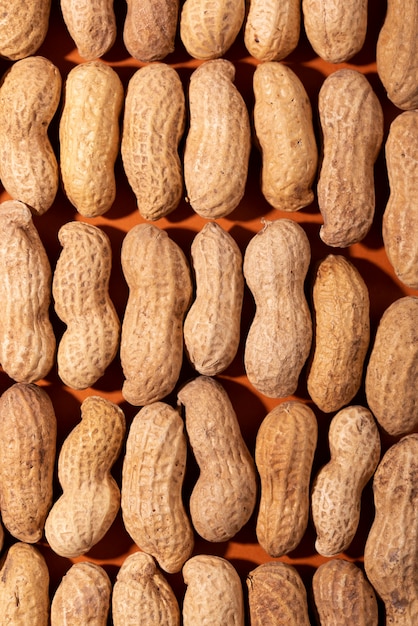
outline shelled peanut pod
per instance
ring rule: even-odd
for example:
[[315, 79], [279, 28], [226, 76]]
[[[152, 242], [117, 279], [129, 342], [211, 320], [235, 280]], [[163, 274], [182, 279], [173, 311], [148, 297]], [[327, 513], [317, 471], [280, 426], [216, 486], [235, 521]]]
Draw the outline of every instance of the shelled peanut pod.
[[115, 42], [117, 33], [116, 18], [113, 4], [113, 0], [94, 0], [94, 2], [83, 0], [60, 0], [60, 6], [63, 18], [67, 28], [77, 48], [79, 55], [84, 59], [88, 61], [100, 58], [110, 50]]
[[261, 61], [278, 61], [283, 59], [296, 49], [299, 41], [301, 25], [301, 10], [299, 0], [276, 0], [266, 3], [262, 0], [250, 0], [244, 28], [244, 43], [251, 56]]
[[126, 49], [132, 57], [145, 63], [161, 60], [174, 51], [175, 47], [175, 39], [177, 32], [180, 0], [127, 0], [127, 11], [123, 27], [123, 39]]
[[0, 56], [8, 59], [12, 61], [16, 61], [35, 54], [45, 40], [48, 31], [50, 19], [51, 0], [34, 0], [28, 3], [24, 3], [19, 0], [13, 0], [8, 3], [0, 22]]

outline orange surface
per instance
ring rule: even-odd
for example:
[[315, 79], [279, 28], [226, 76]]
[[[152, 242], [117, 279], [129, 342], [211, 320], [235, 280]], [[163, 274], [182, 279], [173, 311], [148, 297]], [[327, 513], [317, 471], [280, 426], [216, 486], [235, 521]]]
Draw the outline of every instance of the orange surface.
[[[372, 334], [385, 308], [399, 297], [412, 292], [396, 278], [384, 252], [381, 233], [381, 221], [388, 195], [388, 186], [383, 149], [376, 162], [376, 213], [373, 227], [364, 241], [347, 249], [335, 251], [349, 257], [365, 279], [370, 291]], [[311, 99], [317, 132], [317, 96], [324, 79], [330, 73], [344, 66], [352, 67], [364, 73], [380, 99], [384, 112], [386, 138], [390, 122], [400, 112], [388, 100], [376, 72], [375, 55], [377, 36], [384, 19], [385, 5], [374, 0], [370, 2], [367, 42], [362, 51], [348, 64], [334, 66], [324, 62], [316, 56], [302, 32], [298, 48], [286, 60], [302, 81]], [[308, 290], [316, 262], [332, 251], [319, 239], [319, 230], [322, 220], [316, 203], [296, 213], [285, 214], [271, 208], [263, 198], [260, 189], [260, 158], [255, 146], [252, 153], [245, 197], [234, 212], [218, 222], [233, 235], [243, 252], [249, 240], [261, 227], [261, 219], [291, 218], [302, 224], [310, 240], [312, 252], [311, 270], [307, 279]], [[254, 310], [251, 294], [246, 289], [242, 321], [242, 338], [239, 353], [231, 366], [219, 378], [229, 393], [249, 448], [253, 452], [257, 430], [266, 413], [282, 400], [268, 400], [253, 389], [246, 379], [243, 366], [243, 344]], [[118, 356], [104, 376], [94, 387], [83, 392], [76, 392], [64, 386], [54, 370], [41, 384], [45, 387], [53, 402], [58, 422], [58, 445], [80, 420], [80, 402], [90, 394], [99, 394], [121, 405], [125, 413], [128, 425], [138, 410], [124, 401], [120, 392], [123, 379]], [[120, 267], [120, 249], [125, 233], [142, 219], [137, 211], [135, 198], [128, 184], [119, 158], [116, 164], [117, 182], [117, 198], [111, 210], [104, 216], [86, 221], [101, 226], [111, 239], [114, 259], [110, 288], [110, 294], [122, 320], [127, 297], [127, 287]], [[207, 553], [221, 555], [231, 560], [244, 580], [250, 570], [270, 558], [257, 543], [255, 532], [255, 514], [250, 521], [234, 539], [224, 544], [211, 544], [196, 537], [195, 553]], [[48, 57], [61, 71], [63, 79], [75, 64], [82, 62], [66, 29], [57, 2], [53, 2], [48, 36], [38, 53]], [[106, 537], [83, 558], [103, 564], [113, 581], [121, 562], [136, 548], [124, 529], [119, 515]], [[34, 220], [54, 269], [60, 250], [57, 233], [61, 225], [75, 219], [81, 219], [60, 189], [53, 206], [47, 212]], [[183, 200], [180, 205], [171, 215], [156, 222], [181, 246], [188, 256], [192, 239], [205, 223]], [[256, 63], [245, 50], [242, 33], [226, 55], [236, 65], [236, 84], [251, 111], [253, 105], [252, 76]], [[315, 535], [311, 522], [300, 546], [283, 560], [295, 564], [309, 591], [313, 570], [325, 559], [316, 554], [314, 546]], [[119, 31], [116, 43], [103, 60], [117, 70], [125, 88], [130, 78], [141, 63], [129, 57], [121, 40], [125, 7], [119, 6], [117, 18]], [[361, 563], [366, 536], [373, 518], [372, 490], [369, 484], [363, 494], [361, 522], [357, 534], [345, 557]], [[176, 51], [164, 60], [176, 68], [186, 89], [191, 72], [199, 63], [188, 56], [178, 39]], [[327, 430], [331, 417], [313, 407], [319, 423], [319, 437], [313, 472], [328, 460]], [[51, 593], [72, 562], [53, 554], [44, 541], [39, 546], [47, 561], [51, 575]], [[184, 591], [182, 575], [166, 575], [180, 601]], [[306, 373], [304, 369], [295, 398], [310, 402], [306, 389]], [[54, 148], [58, 151], [57, 133], [60, 108], [50, 127], [50, 135]], [[196, 374], [186, 362], [178, 384]], [[4, 391], [12, 382], [4, 373], [0, 373], [0, 391]], [[62, 325], [51, 310], [58, 340], [63, 330]], [[121, 464], [120, 459], [114, 467], [114, 474], [120, 485]], [[190, 493], [193, 478], [187, 475], [184, 493]], [[363, 404], [365, 400], [362, 390], [352, 402]], [[11, 65], [8, 61], [0, 60], [1, 74]], [[175, 404], [175, 391], [167, 401]], [[2, 190], [0, 200], [8, 198], [7, 193]], [[390, 442], [383, 441], [384, 448]]]

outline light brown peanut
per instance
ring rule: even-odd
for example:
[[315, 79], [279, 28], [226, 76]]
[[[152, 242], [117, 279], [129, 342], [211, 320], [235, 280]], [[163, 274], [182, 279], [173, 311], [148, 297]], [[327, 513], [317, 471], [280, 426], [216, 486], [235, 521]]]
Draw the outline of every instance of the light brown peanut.
[[216, 59], [202, 64], [192, 73], [189, 86], [189, 98], [190, 124], [186, 139], [184, 155], [184, 177], [188, 201], [195, 212], [207, 219], [216, 219], [230, 214], [239, 204], [244, 194], [246, 184], [251, 144], [251, 134], [248, 110], [240, 93], [233, 82], [235, 77], [235, 66], [227, 59]]
[[3, 559], [0, 570], [0, 613], [3, 624], [13, 624], [13, 626], [48, 626], [50, 611], [49, 588], [49, 572], [45, 559], [39, 550], [32, 545], [18, 542], [10, 546]]
[[126, 48], [132, 57], [146, 63], [161, 60], [174, 51], [178, 22], [180, 0], [127, 0], [127, 11], [123, 28], [123, 40]]
[[375, 516], [366, 541], [364, 552], [364, 566], [368, 578], [385, 605], [386, 624], [396, 626], [411, 626], [418, 622], [418, 493], [416, 487], [418, 479], [418, 434], [412, 434], [402, 438], [388, 449], [382, 459], [375, 473], [373, 484], [375, 511]]
[[385, 250], [389, 260], [393, 267], [396, 275], [402, 283], [413, 289], [418, 289], [418, 147], [418, 111], [405, 111], [396, 117], [390, 125], [389, 132], [385, 147], [386, 163], [390, 189], [390, 195], [383, 214], [382, 231]]
[[184, 597], [182, 614], [184, 626], [192, 626], [196, 624], [210, 624], [214, 626], [244, 626], [244, 605], [242, 585], [237, 572], [230, 562], [220, 556], [200, 554], [193, 557], [187, 561], [183, 567], [183, 577], [187, 587]]
[[102, 539], [112, 524], [120, 508], [120, 493], [118, 485], [110, 472], [121, 450], [125, 433], [125, 419], [123, 411], [115, 404], [99, 396], [89, 396], [81, 404], [81, 421], [76, 425], [63, 442], [58, 457], [58, 478], [63, 492], [52, 506], [45, 523], [45, 536], [52, 550], [59, 555], [69, 558], [83, 555]]
[[51, 0], [13, 0], [5, 5], [3, 14], [0, 21], [0, 56], [4, 57], [12, 61], [16, 61], [35, 54], [38, 50], [44, 41], [48, 30], [50, 16]]
[[33, 221], [31, 212], [27, 206], [20, 201], [7, 200], [0, 205], [0, 264], [3, 269], [0, 279], [0, 300], [2, 304], [2, 314], [0, 318], [0, 362], [5, 372], [16, 382], [35, 382], [45, 377], [50, 371], [54, 362], [56, 341], [49, 315], [49, 308], [51, 297], [51, 281], [52, 273], [48, 257]]
[[133, 419], [128, 435], [123, 465], [121, 497], [121, 506], [124, 525], [128, 533], [141, 550], [152, 555], [163, 570], [169, 573], [174, 573], [180, 571], [185, 561], [190, 557], [194, 544], [193, 530], [182, 500], [182, 490], [186, 467], [187, 446], [183, 421], [177, 410], [162, 402], [156, 402], [143, 407]]
[[350, 624], [357, 624], [361, 626], [378, 626], [378, 606], [374, 590], [360, 567], [353, 562], [341, 558], [327, 561], [321, 564], [314, 573], [312, 581], [313, 594], [316, 612], [321, 626], [346, 626]]
[[23, 542], [34, 543], [42, 539], [45, 521], [53, 500], [53, 475], [55, 463], [57, 424], [53, 405], [46, 391], [34, 384], [16, 383], [4, 391], [0, 399], [0, 443], [2, 451], [0, 458], [0, 507], [3, 524], [12, 536]]
[[120, 354], [122, 367], [125, 378], [122, 391], [124, 397], [130, 404], [141, 406], [162, 399], [172, 391], [179, 377], [183, 358], [183, 320], [192, 297], [192, 284], [189, 265], [181, 248], [169, 237], [168, 232], [150, 224], [138, 224], [128, 232], [122, 244], [121, 259], [123, 272], [129, 288], [129, 294], [122, 323]]
[[251, 56], [261, 61], [278, 61], [283, 59], [295, 50], [299, 41], [301, 22], [301, 12], [299, 0], [273, 0], [269, 2], [262, 0], [250, 0], [244, 30], [244, 43]]
[[231, 0], [226, 3], [222, 0], [186, 0], [182, 5], [180, 17], [180, 38], [187, 51], [192, 57], [203, 60], [213, 59], [221, 57], [227, 52], [234, 42], [243, 24], [245, 15], [245, 0]]
[[313, 285], [314, 335], [312, 357], [308, 370], [307, 387], [309, 395], [321, 411], [328, 412], [337, 411], [352, 400], [361, 387], [364, 365], [370, 339], [370, 302], [368, 288], [360, 273], [350, 260], [341, 255], [330, 254], [319, 262], [314, 278]]
[[274, 221], [265, 221], [262, 230], [252, 237], [245, 251], [243, 269], [247, 284], [255, 300], [256, 310], [246, 338], [244, 356], [244, 364], [249, 382], [264, 395], [276, 398], [291, 395], [296, 391], [300, 374], [310, 352], [312, 337], [312, 321], [304, 290], [304, 282], [309, 266], [311, 255], [309, 240], [302, 227], [292, 220], [280, 218]]
[[237, 353], [240, 339], [241, 316], [244, 288], [244, 280], [242, 268], [242, 255], [238, 245], [231, 235], [216, 222], [207, 222], [192, 242], [191, 250], [196, 286], [196, 296], [185, 318], [184, 325], [184, 338], [187, 355], [196, 370], [203, 375], [215, 376], [225, 370], [232, 362]]
[[368, 0], [354, 0], [350, 3], [344, 2], [335, 2], [331, 0], [302, 0], [303, 19], [307, 37], [314, 51], [325, 61], [336, 64], [346, 62], [356, 55], [363, 47], [366, 38], [368, 15]]
[[310, 626], [307, 595], [305, 587], [300, 575], [294, 566], [280, 561], [269, 561], [261, 564], [249, 573], [246, 580], [248, 591], [248, 598], [251, 626]]
[[310, 483], [312, 466], [317, 443], [318, 427], [315, 415], [310, 407], [298, 401], [288, 401], [280, 404], [270, 411], [262, 421], [256, 437], [255, 460], [260, 480], [261, 492], [256, 524], [256, 531], [258, 542], [271, 557], [279, 557], [292, 551], [298, 546], [308, 526], [310, 507]]
[[63, 18], [70, 35], [74, 42], [81, 57], [86, 60], [92, 60], [101, 57], [110, 50], [114, 43], [116, 38], [116, 19], [113, 4], [113, 0], [96, 0], [92, 1], [82, 0], [60, 0], [60, 6]]
[[57, 159], [48, 136], [48, 128], [57, 110], [60, 99], [62, 82], [59, 70], [51, 61], [41, 56], [32, 56], [13, 63], [3, 76], [0, 85], [0, 176], [3, 186], [12, 198], [26, 203], [36, 215], [43, 215], [54, 202], [59, 183], [59, 170]]
[[393, 302], [384, 312], [379, 322], [366, 370], [365, 387], [367, 402], [376, 419], [383, 430], [392, 436], [399, 436], [414, 431], [418, 425], [418, 400], [416, 380], [416, 375], [418, 364], [418, 297], [410, 296], [405, 296]]
[[193, 453], [200, 470], [199, 476], [193, 488], [189, 501], [190, 513], [193, 525], [198, 534], [206, 540], [213, 542], [221, 542], [229, 540], [247, 523], [253, 512], [255, 506], [257, 486], [255, 464], [243, 438], [237, 416], [227, 393], [221, 383], [210, 377], [200, 376], [185, 384], [178, 392], [178, 403], [184, 407], [186, 430]]
[[114, 626], [137, 626], [139, 617], [142, 626], [180, 626], [180, 609], [175, 595], [169, 583], [157, 566], [154, 559], [151, 555], [141, 552], [135, 552], [126, 558], [119, 571], [113, 588], [112, 603], [112, 616]]
[[94, 225], [76, 221], [65, 223], [59, 230], [58, 237], [63, 248], [57, 262], [53, 276], [52, 289], [55, 311], [66, 327], [59, 343], [57, 353], [58, 375], [65, 384], [75, 389], [84, 389], [93, 385], [104, 374], [106, 369], [115, 357], [119, 346], [120, 322], [109, 294], [109, 284], [112, 262], [112, 252], [109, 238], [102, 229]]
[[319, 234], [325, 244], [335, 247], [347, 247], [364, 239], [371, 227], [375, 211], [375, 196], [374, 167], [383, 139], [383, 114], [381, 105], [367, 78], [357, 70], [349, 68], [343, 68], [329, 75], [325, 80], [319, 92], [318, 104], [322, 134], [322, 144], [323, 156], [319, 170], [317, 189], [318, 205], [324, 221]]
[[253, 77], [253, 86], [255, 98], [254, 113], [254, 128], [262, 156], [261, 189], [264, 197], [274, 208], [284, 211], [296, 211], [312, 203], [314, 198], [312, 187], [317, 169], [318, 153], [313, 125], [311, 104], [304, 86], [292, 69], [282, 63], [272, 61], [261, 63], [256, 67]]
[[129, 81], [125, 101], [121, 148], [121, 152], [125, 174], [136, 198], [140, 215], [147, 220], [157, 220], [172, 212], [179, 205], [183, 192], [183, 173], [179, 153], [179, 146], [185, 127], [186, 112], [185, 107], [185, 96], [180, 78], [175, 68], [163, 63], [152, 63], [138, 69]]
[[62, 579], [52, 599], [51, 606], [51, 626], [65, 626], [69, 624], [73, 626], [106, 626], [108, 622], [112, 584], [104, 568], [92, 562], [75, 562], [68, 570]]
[[313, 482], [311, 497], [312, 519], [317, 533], [315, 547], [321, 555], [331, 557], [343, 552], [351, 545], [359, 524], [362, 492], [375, 470], [380, 459], [381, 446], [378, 428], [371, 412], [365, 407], [354, 405], [340, 410], [331, 420], [328, 437], [329, 441], [330, 459], [319, 471]]
[[124, 91], [120, 78], [115, 70], [101, 61], [89, 61], [76, 66], [68, 73], [64, 88], [64, 103], [59, 125], [60, 157], [60, 167], [63, 186], [66, 195], [78, 212], [85, 217], [96, 217], [105, 213], [111, 208], [116, 196], [116, 184], [114, 168], [119, 149], [119, 119], [124, 99]]

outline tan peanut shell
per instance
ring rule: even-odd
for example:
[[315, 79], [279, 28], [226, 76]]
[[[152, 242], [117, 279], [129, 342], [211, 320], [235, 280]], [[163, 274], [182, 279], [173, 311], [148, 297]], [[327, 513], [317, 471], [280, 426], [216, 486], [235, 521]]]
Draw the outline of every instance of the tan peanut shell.
[[313, 482], [311, 497], [312, 518], [316, 532], [315, 549], [323, 556], [332, 557], [348, 549], [354, 539], [360, 519], [361, 497], [363, 490], [373, 475], [379, 461], [381, 449], [380, 437], [377, 425], [371, 412], [365, 407], [354, 405], [340, 410], [331, 420], [328, 437], [329, 441], [330, 459], [328, 463], [321, 467]]
[[299, 0], [271, 0], [267, 2], [263, 0], [250, 0], [244, 30], [244, 43], [251, 56], [260, 61], [278, 61], [283, 59], [296, 49], [299, 40], [301, 25], [301, 12]]
[[360, 626], [378, 626], [378, 606], [374, 590], [360, 567], [353, 562], [340, 558], [330, 560], [323, 563], [317, 568], [313, 576], [312, 583], [313, 596], [316, 612], [321, 626], [346, 626], [350, 624], [356, 624]]
[[139, 617], [142, 626], [180, 626], [180, 609], [174, 592], [167, 580], [157, 566], [153, 557], [143, 552], [135, 552], [126, 558], [119, 571], [113, 588], [112, 603], [112, 616], [114, 626], [137, 626]]
[[44, 389], [33, 384], [16, 383], [5, 390], [0, 398], [0, 444], [2, 451], [0, 458], [0, 507], [3, 524], [12, 536], [23, 542], [34, 543], [42, 539], [45, 521], [53, 500], [53, 475], [55, 463], [57, 424], [52, 402]]
[[172, 212], [179, 204], [183, 194], [183, 173], [179, 153], [179, 146], [185, 127], [186, 112], [185, 105], [185, 96], [179, 75], [173, 67], [163, 63], [152, 63], [138, 69], [129, 81], [125, 101], [121, 147], [121, 152], [125, 174], [136, 198], [140, 215], [147, 220], [157, 220]]
[[375, 211], [375, 194], [374, 167], [383, 139], [383, 114], [381, 105], [367, 78], [357, 70], [349, 68], [343, 68], [329, 75], [325, 80], [319, 92], [318, 104], [322, 137], [322, 159], [319, 169], [317, 188], [318, 205], [324, 221], [319, 234], [325, 245], [336, 247], [347, 247], [364, 239], [371, 227]]
[[141, 550], [152, 555], [163, 570], [169, 573], [174, 573], [180, 571], [185, 561], [190, 557], [194, 544], [193, 530], [182, 500], [182, 490], [186, 467], [187, 447], [183, 421], [177, 410], [162, 402], [156, 402], [143, 407], [133, 419], [128, 435], [123, 465], [121, 497], [121, 506], [124, 525], [128, 533]]
[[397, 626], [410, 626], [418, 622], [418, 493], [416, 487], [418, 479], [418, 434], [412, 434], [402, 438], [388, 449], [377, 468], [373, 481], [375, 516], [366, 541], [364, 552], [364, 565], [367, 576], [385, 606], [386, 624]]
[[59, 229], [58, 236], [62, 249], [53, 274], [52, 291], [56, 313], [67, 326], [58, 345], [57, 360], [59, 377], [67, 385], [75, 389], [85, 389], [95, 384], [115, 357], [119, 346], [120, 322], [109, 294], [109, 282], [112, 265], [112, 252], [109, 238], [100, 227], [78, 221], [72, 221], [65, 224]]
[[184, 178], [188, 201], [195, 212], [205, 219], [216, 219], [230, 214], [239, 204], [245, 192], [251, 144], [251, 134], [248, 110], [244, 101], [234, 82], [235, 68], [231, 61], [224, 59], [218, 59], [202, 63], [191, 75], [188, 94], [190, 124], [186, 139], [184, 154]]
[[112, 588], [109, 577], [103, 567], [91, 562], [75, 562], [68, 570], [62, 579], [52, 599], [51, 606], [51, 626], [66, 626], [70, 624], [74, 626], [107, 626]]
[[196, 285], [196, 296], [185, 318], [184, 325], [184, 338], [187, 355], [197, 372], [203, 375], [214, 376], [225, 370], [232, 362], [237, 353], [240, 340], [241, 317], [244, 289], [244, 280], [242, 268], [242, 256], [239, 246], [229, 232], [225, 230], [216, 222], [207, 222], [194, 238], [191, 247], [191, 253]]
[[178, 403], [184, 407], [187, 435], [200, 472], [189, 499], [190, 513], [193, 525], [198, 534], [208, 542], [224, 542], [233, 537], [249, 520], [255, 507], [257, 487], [255, 464], [242, 435], [238, 419], [225, 388], [215, 378], [200, 376], [185, 384], [178, 392]]
[[282, 63], [272, 61], [261, 63], [256, 67], [253, 77], [253, 87], [255, 99], [254, 112], [254, 128], [262, 156], [261, 189], [265, 198], [274, 208], [284, 211], [296, 211], [312, 203], [314, 198], [312, 187], [317, 170], [318, 152], [313, 125], [311, 104], [304, 86], [292, 69]]
[[182, 250], [174, 240], [169, 237], [168, 232], [150, 224], [138, 224], [128, 232], [122, 244], [121, 259], [123, 272], [129, 288], [129, 294], [122, 323], [120, 354], [122, 367], [125, 378], [122, 389], [123, 396], [131, 405], [142, 406], [162, 399], [172, 391], [179, 377], [183, 358], [183, 320], [192, 297], [192, 285], [189, 265]]
[[63, 186], [66, 195], [78, 212], [85, 217], [96, 217], [105, 213], [112, 207], [116, 194], [116, 184], [114, 168], [119, 149], [119, 119], [124, 99], [123, 85], [116, 71], [98, 59], [77, 65], [68, 73], [65, 83], [63, 108], [59, 124], [60, 158], [60, 167]]
[[41, 56], [31, 56], [13, 63], [3, 76], [0, 85], [0, 178], [5, 189], [12, 198], [26, 203], [36, 215], [43, 215], [54, 202], [59, 183], [59, 169], [56, 156], [48, 135], [48, 128], [56, 112], [60, 100], [62, 80], [58, 68], [49, 60]]
[[300, 374], [310, 352], [312, 337], [312, 324], [311, 315], [304, 292], [304, 282], [309, 266], [311, 255], [309, 240], [302, 227], [297, 223], [289, 219], [282, 218], [272, 221], [265, 221], [262, 229], [252, 237], [245, 251], [243, 269], [246, 282], [254, 298], [256, 310], [245, 341], [244, 364], [249, 382], [259, 391], [266, 396], [276, 398], [292, 395], [296, 391]]
[[248, 592], [248, 598], [251, 626], [310, 626], [307, 595], [306, 589], [300, 575], [295, 567], [287, 563], [279, 561], [271, 561], [260, 564], [248, 574], [246, 581]]
[[123, 40], [126, 48], [131, 56], [145, 63], [161, 60], [174, 51], [179, 15], [179, 0], [127, 0], [127, 11], [123, 28]]
[[79, 55], [85, 60], [93, 60], [101, 57], [112, 48], [116, 38], [116, 19], [113, 4], [113, 0], [60, 0], [60, 6], [63, 18], [67, 28], [77, 48]]
[[30, 544], [18, 542], [11, 545], [3, 558], [0, 570], [0, 612], [2, 623], [17, 626], [48, 626], [50, 611], [49, 586], [49, 572], [45, 559], [37, 548]]
[[256, 523], [256, 531], [258, 542], [271, 557], [279, 557], [292, 551], [298, 546], [307, 528], [310, 510], [310, 485], [311, 473], [318, 436], [318, 427], [315, 415], [309, 406], [298, 401], [288, 401], [278, 405], [268, 413], [261, 423], [256, 437], [255, 454], [255, 461], [260, 480], [260, 499]]
[[367, 402], [376, 419], [385, 432], [392, 436], [399, 436], [414, 431], [418, 426], [418, 399], [416, 381], [416, 374], [418, 363], [418, 297], [410, 296], [404, 296], [393, 302], [384, 312], [379, 322], [366, 370], [365, 387]]
[[302, 0], [302, 7], [304, 27], [310, 44], [319, 57], [327, 62], [336, 64], [346, 62], [356, 55], [363, 47], [366, 38], [368, 15], [368, 0], [354, 0], [350, 3], [344, 2], [335, 2], [331, 0]]
[[376, 65], [378, 75], [387, 93], [389, 100], [396, 106], [404, 110], [412, 110], [418, 108], [418, 70], [416, 62], [416, 58], [418, 51], [418, 6], [414, 0], [388, 0], [386, 16], [378, 37], [376, 47]]
[[245, 15], [245, 0], [231, 0], [227, 2], [220, 0], [186, 0], [182, 6], [180, 16], [180, 38], [189, 55], [197, 59], [206, 60], [222, 57], [227, 52], [234, 42], [243, 24]]
[[31, 210], [20, 201], [7, 200], [0, 204], [0, 264], [3, 269], [0, 276], [0, 301], [2, 305], [2, 313], [0, 319], [0, 363], [10, 378], [17, 382], [35, 382], [45, 377], [50, 371], [54, 362], [56, 341], [49, 315], [49, 307], [51, 299], [51, 283], [52, 273], [48, 257], [32, 218]]
[[214, 626], [244, 626], [244, 605], [242, 584], [237, 572], [230, 562], [220, 556], [200, 554], [193, 557], [187, 561], [183, 567], [183, 575], [184, 581], [187, 586], [183, 601], [182, 614], [184, 626], [193, 626], [197, 624], [210, 624]]
[[418, 184], [418, 111], [405, 111], [394, 119], [390, 126], [385, 146], [386, 163], [390, 189], [390, 195], [384, 211], [382, 225], [382, 233], [386, 253], [395, 273], [402, 283], [413, 289], [418, 289], [418, 204], [417, 200]]
[[63, 492], [52, 506], [45, 523], [45, 536], [52, 550], [60, 556], [70, 558], [83, 555], [102, 539], [115, 519], [120, 507], [120, 494], [119, 487], [110, 472], [121, 450], [125, 433], [125, 419], [123, 411], [115, 404], [99, 396], [88, 396], [81, 404], [81, 420], [68, 435], [61, 447], [58, 459], [58, 478]]
[[360, 273], [350, 260], [341, 255], [330, 254], [320, 261], [313, 282], [314, 337], [312, 355], [307, 378], [307, 387], [309, 395], [321, 411], [328, 412], [337, 411], [345, 405], [349, 404], [359, 390], [363, 379], [363, 371], [370, 338], [370, 300], [367, 286]]
[[18, 0], [12, 0], [4, 6], [4, 11], [0, 24], [0, 56], [8, 59], [12, 61], [16, 61], [35, 54], [43, 43], [48, 30], [49, 24], [51, 4], [51, 0], [30, 0], [26, 1]]

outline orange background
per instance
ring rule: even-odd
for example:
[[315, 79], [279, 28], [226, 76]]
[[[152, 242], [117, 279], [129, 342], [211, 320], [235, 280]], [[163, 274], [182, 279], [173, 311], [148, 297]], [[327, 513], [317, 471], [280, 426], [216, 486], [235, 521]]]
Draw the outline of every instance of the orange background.
[[[296, 213], [286, 214], [270, 208], [260, 192], [260, 157], [254, 145], [251, 156], [246, 193], [241, 203], [231, 215], [218, 221], [236, 239], [243, 253], [250, 239], [261, 227], [261, 218], [273, 219], [290, 217], [303, 225], [311, 243], [312, 261], [306, 284], [309, 291], [316, 262], [331, 252], [347, 255], [363, 276], [369, 288], [371, 305], [372, 338], [380, 317], [389, 304], [403, 295], [413, 293], [396, 278], [384, 252], [381, 231], [382, 216], [389, 193], [383, 147], [376, 163], [376, 213], [372, 229], [363, 241], [344, 250], [328, 248], [318, 237], [322, 219], [316, 203]], [[81, 218], [60, 190], [52, 207], [43, 216], [33, 218], [54, 269], [60, 250], [57, 234], [61, 225], [77, 218], [100, 226], [110, 236], [113, 250], [113, 268], [109, 292], [122, 320], [128, 293], [120, 264], [120, 250], [125, 233], [133, 226], [142, 221], [136, 206], [136, 200], [127, 182], [119, 156], [116, 164], [117, 198], [108, 214], [94, 219]], [[301, 79], [311, 100], [318, 140], [317, 96], [325, 77], [341, 67], [351, 67], [365, 74], [379, 98], [384, 111], [385, 140], [391, 120], [401, 112], [389, 102], [376, 72], [375, 55], [377, 37], [385, 16], [385, 3], [373, 0], [369, 4], [368, 34], [363, 50], [347, 64], [329, 65], [316, 56], [302, 31], [298, 47], [285, 61]], [[280, 400], [269, 400], [251, 388], [245, 376], [243, 365], [243, 344], [254, 310], [252, 297], [246, 289], [244, 302], [240, 350], [232, 365], [219, 377], [230, 396], [235, 409], [248, 447], [253, 452], [257, 430], [264, 417]], [[55, 370], [40, 384], [45, 387], [53, 402], [58, 418], [58, 446], [80, 419], [80, 402], [89, 395], [99, 394], [120, 405], [126, 414], [127, 427], [138, 410], [124, 401], [120, 392], [123, 380], [119, 359], [117, 358], [94, 387], [83, 392], [75, 392], [61, 383]], [[248, 524], [229, 543], [211, 544], [196, 537], [195, 552], [221, 555], [230, 560], [237, 569], [245, 586], [246, 575], [259, 564], [271, 559], [255, 540], [255, 513]], [[60, 70], [63, 80], [74, 65], [82, 62], [64, 24], [58, 2], [54, 1], [52, 9], [49, 30], [45, 41], [37, 53], [50, 59]], [[125, 530], [119, 515], [105, 538], [83, 558], [104, 565], [113, 582], [121, 562], [136, 548]], [[173, 213], [157, 222], [182, 248], [188, 257], [192, 239], [206, 222], [183, 200]], [[242, 31], [235, 43], [225, 56], [236, 65], [236, 85], [247, 103], [250, 114], [253, 106], [252, 75], [257, 62], [249, 56], [244, 46]], [[126, 3], [116, 2], [118, 33], [116, 44], [102, 59], [117, 71], [126, 90], [129, 79], [142, 64], [129, 56], [121, 40]], [[316, 567], [325, 560], [314, 551], [315, 533], [311, 522], [298, 549], [282, 559], [295, 565], [310, 592], [311, 578]], [[344, 557], [361, 564], [365, 540], [373, 518], [373, 499], [370, 483], [363, 492], [361, 521], [354, 541]], [[163, 60], [177, 69], [186, 90], [191, 73], [199, 62], [190, 58], [177, 37], [175, 53]], [[55, 555], [44, 541], [39, 546], [50, 568], [52, 593], [71, 564], [70, 560]], [[328, 460], [327, 430], [331, 417], [312, 407], [318, 419], [319, 436], [313, 474]], [[167, 576], [180, 602], [185, 588], [179, 573]], [[62, 103], [50, 127], [50, 136], [54, 149], [58, 155], [58, 125]], [[304, 369], [295, 398], [311, 404], [306, 389], [306, 373]], [[178, 384], [197, 374], [186, 361]], [[64, 329], [51, 307], [51, 315], [58, 340]], [[194, 468], [186, 475], [185, 494], [189, 494], [195, 478]], [[4, 391], [14, 382], [0, 372], [0, 392]], [[113, 474], [120, 484], [121, 464], [121, 458], [114, 467]], [[352, 403], [365, 404], [364, 394], [362, 389]], [[10, 66], [10, 61], [0, 60], [1, 74]], [[176, 404], [175, 391], [166, 401]], [[0, 200], [8, 199], [7, 193], [1, 189]], [[391, 442], [383, 439], [383, 450]], [[60, 488], [56, 483], [56, 495]]]

